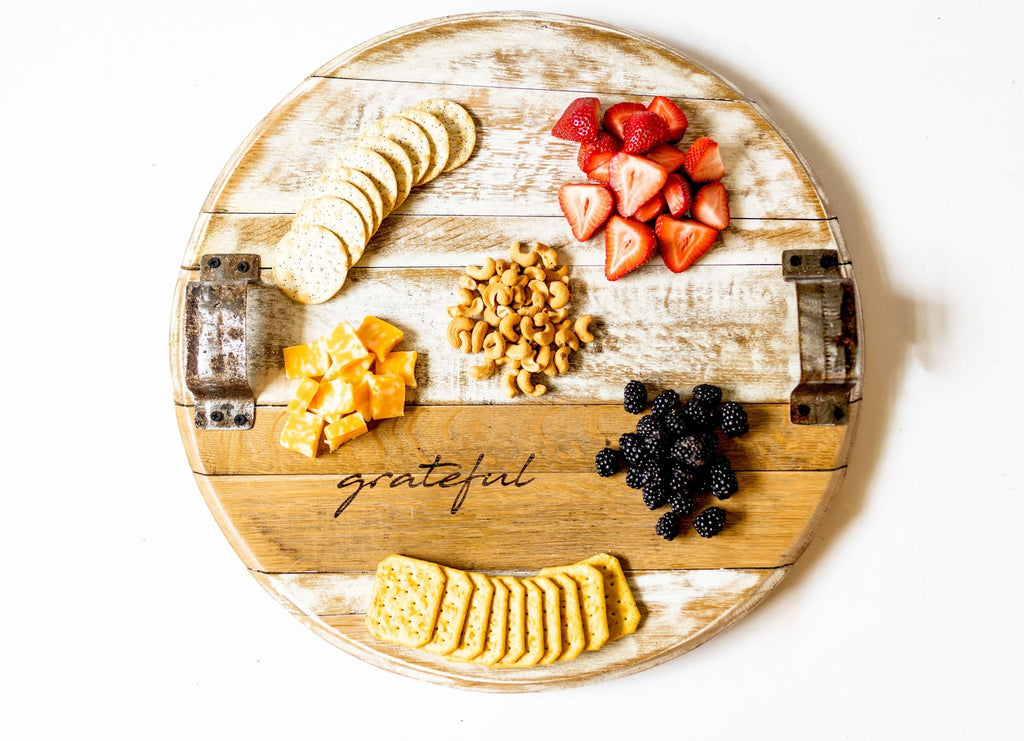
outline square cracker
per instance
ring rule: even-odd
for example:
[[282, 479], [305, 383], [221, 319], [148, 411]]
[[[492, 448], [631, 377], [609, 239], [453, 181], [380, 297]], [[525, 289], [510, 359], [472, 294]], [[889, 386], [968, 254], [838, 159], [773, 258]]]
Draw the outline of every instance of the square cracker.
[[595, 566], [603, 575], [606, 610], [609, 633], [608, 641], [612, 641], [636, 631], [641, 615], [619, 561], [616, 557], [605, 553], [600, 553], [582, 562]]
[[526, 597], [526, 590], [522, 580], [512, 576], [500, 577], [509, 590], [507, 634], [505, 655], [500, 659], [499, 664], [504, 665], [512, 664], [520, 659], [526, 651], [525, 619]]
[[467, 572], [443, 566], [446, 579], [445, 588], [433, 635], [422, 648], [432, 653], [444, 655], [449, 653], [457, 647], [461, 638], [473, 591], [473, 582]]
[[399, 555], [391, 555], [380, 562], [377, 569], [375, 585], [365, 620], [366, 627], [373, 637], [411, 647], [419, 647], [428, 642], [433, 634], [444, 591], [446, 579], [442, 567], [436, 564]]
[[563, 648], [562, 636], [561, 599], [559, 586], [548, 577], [537, 576], [532, 579], [541, 590], [543, 594], [544, 628], [544, 637], [545, 651], [538, 664], [544, 665], [552, 663], [561, 655]]
[[509, 588], [499, 577], [489, 579], [494, 589], [494, 594], [491, 604], [483, 652], [472, 659], [473, 662], [489, 666], [495, 665], [504, 655], [506, 651], [509, 598]]
[[558, 586], [563, 650], [559, 658], [560, 662], [575, 659], [585, 647], [586, 641], [580, 607], [578, 587], [575, 581], [564, 574], [553, 574], [550, 578]]
[[525, 589], [525, 651], [519, 659], [507, 664], [503, 661], [501, 665], [517, 668], [524, 668], [534, 666], [542, 659], [546, 651], [544, 613], [544, 598], [542, 590], [533, 578], [526, 578], [521, 581]]
[[482, 574], [470, 572], [469, 575], [474, 587], [463, 629], [458, 646], [448, 654], [449, 658], [467, 661], [475, 658], [483, 652], [486, 640], [492, 602], [495, 592], [495, 587], [492, 581]]
[[540, 571], [540, 576], [551, 576], [558, 573], [563, 573], [573, 579], [579, 587], [581, 600], [581, 609], [587, 650], [596, 650], [606, 643], [609, 635], [604, 593], [604, 582], [601, 572], [595, 567], [583, 562], [566, 566], [548, 567]]

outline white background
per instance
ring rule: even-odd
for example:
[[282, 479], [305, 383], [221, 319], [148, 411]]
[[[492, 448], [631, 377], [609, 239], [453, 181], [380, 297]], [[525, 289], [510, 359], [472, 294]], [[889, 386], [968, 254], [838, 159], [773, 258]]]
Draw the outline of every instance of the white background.
[[809, 161], [831, 200], [853, 257], [866, 320], [867, 378], [860, 428], [845, 484], [825, 523], [786, 581], [738, 625], [689, 654], [637, 676], [571, 690], [516, 696], [469, 693], [391, 675], [337, 651], [294, 620], [250, 578], [205, 509], [186, 462], [173, 415], [167, 353], [172, 288], [192, 225], [218, 171], [253, 125], [309, 73], [351, 46], [401, 25], [452, 13], [509, 8], [491, 3], [334, 2], [175, 2], [160, 8], [101, 0], [95, 3], [39, 2], [5, 12], [1, 181], [4, 186], [2, 319], [4, 323], [2, 444], [0, 734], [6, 738], [287, 738], [344, 736], [490, 738], [1011, 738], [1020, 733], [1022, 643], [1017, 605], [1024, 525], [1020, 486], [1021, 205], [1024, 199], [1022, 10], [1018, 2], [860, 2], [843, 11], [818, 2], [543, 2], [519, 6], [588, 17], [652, 36], [698, 59], [763, 105]]

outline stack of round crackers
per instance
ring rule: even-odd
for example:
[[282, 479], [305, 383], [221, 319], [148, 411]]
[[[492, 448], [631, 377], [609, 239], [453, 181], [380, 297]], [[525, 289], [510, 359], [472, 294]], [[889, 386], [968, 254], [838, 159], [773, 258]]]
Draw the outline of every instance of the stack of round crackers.
[[273, 257], [274, 280], [284, 293], [296, 301], [312, 304], [321, 303], [333, 297], [345, 282], [349, 270], [359, 259], [384, 218], [405, 201], [414, 186], [423, 184], [465, 163], [472, 153], [476, 142], [475, 124], [466, 109], [456, 102], [442, 98], [431, 98], [397, 114], [385, 116], [365, 128], [354, 142], [336, 155], [316, 183], [308, 190], [288, 232], [277, 245]]
[[374, 590], [364, 624], [376, 639], [425, 650], [451, 660], [502, 668], [525, 668], [575, 659], [585, 650], [595, 650], [636, 630], [641, 615], [619, 561], [612, 555], [601, 553], [579, 563], [543, 569], [532, 577], [486, 576], [400, 555], [389, 556], [378, 565]]

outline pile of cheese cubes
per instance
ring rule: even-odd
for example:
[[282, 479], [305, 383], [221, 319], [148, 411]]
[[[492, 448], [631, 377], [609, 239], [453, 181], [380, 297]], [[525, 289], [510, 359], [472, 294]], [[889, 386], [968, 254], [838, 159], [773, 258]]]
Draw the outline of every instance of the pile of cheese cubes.
[[414, 351], [392, 351], [405, 335], [400, 329], [376, 317], [367, 316], [357, 330], [345, 321], [340, 322], [333, 331], [308, 344], [286, 347], [283, 351], [286, 377], [300, 382], [287, 408], [286, 418], [280, 437], [280, 445], [312, 458], [316, 457], [322, 438], [332, 452], [346, 442], [367, 432], [367, 421], [404, 415], [405, 388], [416, 388], [415, 365], [418, 354]]

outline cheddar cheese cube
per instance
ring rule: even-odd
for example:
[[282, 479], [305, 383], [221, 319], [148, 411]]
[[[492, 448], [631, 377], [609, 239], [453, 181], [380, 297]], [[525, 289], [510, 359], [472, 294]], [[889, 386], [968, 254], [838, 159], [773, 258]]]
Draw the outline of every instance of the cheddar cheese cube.
[[375, 354], [378, 360], [382, 360], [404, 337], [402, 330], [378, 318], [371, 316], [366, 316], [358, 329], [357, 333], [364, 346], [371, 352]]
[[392, 374], [400, 376], [403, 380], [407, 388], [416, 388], [415, 367], [418, 355], [416, 351], [395, 351], [389, 353], [376, 363], [376, 372], [381, 375]]
[[283, 350], [285, 374], [291, 380], [300, 379], [306, 377], [320, 377], [327, 371], [330, 365], [330, 359], [326, 343], [321, 339], [311, 343], [286, 347]]
[[353, 396], [353, 402], [355, 410], [366, 420], [374, 419], [373, 413], [371, 388], [369, 379], [371, 374], [366, 374], [359, 379], [352, 382]]
[[378, 375], [372, 374], [367, 376], [371, 399], [371, 406], [373, 419], [381, 419], [400, 416], [404, 416], [405, 390], [405, 384], [400, 376], [392, 374]]
[[318, 390], [320, 385], [315, 379], [307, 377], [302, 379], [287, 407], [288, 412], [304, 412], [308, 410], [310, 402], [312, 401]]
[[332, 423], [324, 428], [324, 437], [332, 453], [341, 445], [367, 432], [368, 430], [365, 420], [359, 412], [354, 412]]
[[310, 458], [315, 458], [324, 421], [321, 416], [310, 412], [292, 412], [288, 414], [280, 436], [280, 443], [284, 447], [302, 454]]
[[338, 418], [350, 413], [355, 409], [354, 405], [352, 385], [346, 381], [338, 380], [320, 381], [315, 395], [308, 405], [309, 410], [324, 417], [331, 417]]
[[343, 366], [340, 361], [332, 359], [332, 363], [328, 370], [323, 376], [323, 380], [334, 380], [339, 379], [349, 383], [353, 383], [369, 372], [374, 363], [375, 356], [368, 354], [363, 358]]
[[351, 325], [345, 321], [341, 321], [330, 334], [323, 337], [332, 362], [336, 362], [342, 368], [365, 358], [369, 352]]

